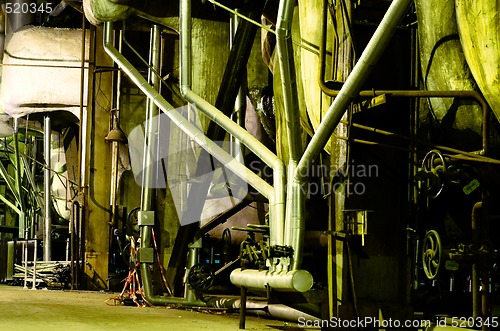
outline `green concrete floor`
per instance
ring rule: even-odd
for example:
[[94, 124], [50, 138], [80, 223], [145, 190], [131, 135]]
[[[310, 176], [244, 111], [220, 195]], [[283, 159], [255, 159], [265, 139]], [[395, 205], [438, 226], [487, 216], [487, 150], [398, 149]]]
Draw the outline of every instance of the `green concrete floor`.
[[[215, 330], [222, 331], [239, 329], [239, 314], [230, 314], [220, 315], [188, 310], [170, 309], [163, 307], [142, 308], [127, 306], [110, 306], [105, 302], [117, 294], [97, 292], [30, 290], [15, 286], [0, 285], [0, 331], [21, 330], [53, 331], [62, 330], [68, 331], [81, 330], [139, 330], [143, 331], [165, 330], [182, 331], [197, 330]], [[246, 325], [246, 330], [305, 330], [292, 323], [273, 320], [251, 316], [247, 316]]]

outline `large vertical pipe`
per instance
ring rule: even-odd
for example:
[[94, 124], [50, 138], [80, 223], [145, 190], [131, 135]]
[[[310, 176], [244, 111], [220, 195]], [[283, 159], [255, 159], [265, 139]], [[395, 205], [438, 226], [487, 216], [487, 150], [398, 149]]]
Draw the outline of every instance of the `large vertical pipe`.
[[51, 226], [52, 228], [51, 219], [51, 203], [50, 184], [51, 152], [51, 121], [49, 116], [44, 116], [44, 156], [45, 160], [44, 179], [44, 203], [45, 213], [43, 237], [43, 255], [44, 261], [51, 261]]
[[3, 63], [3, 59], [5, 43], [5, 39], [6, 33], [5, 29], [6, 23], [5, 25], [6, 19], [5, 13], [3, 8], [3, 5], [0, 10], [0, 63]]
[[285, 117], [287, 128], [287, 136], [289, 153], [288, 168], [288, 176], [287, 197], [284, 234], [284, 244], [293, 248], [292, 269], [296, 270], [300, 268], [302, 257], [302, 245], [305, 231], [304, 212], [304, 194], [301, 188], [301, 183], [292, 180], [302, 150], [300, 136], [300, 125], [299, 121], [300, 117], [298, 103], [297, 89], [291, 28], [294, 8], [295, 4], [295, 0], [282, 0], [279, 5], [276, 31], [278, 56], [280, 71], [282, 78], [282, 85]]

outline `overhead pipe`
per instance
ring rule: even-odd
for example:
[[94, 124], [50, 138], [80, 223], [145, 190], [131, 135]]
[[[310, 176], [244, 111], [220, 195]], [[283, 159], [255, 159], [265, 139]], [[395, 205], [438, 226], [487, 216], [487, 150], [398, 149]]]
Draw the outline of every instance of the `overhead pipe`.
[[292, 180], [302, 151], [299, 119], [300, 119], [293, 48], [291, 27], [295, 4], [295, 0], [282, 0], [279, 4], [276, 31], [278, 58], [281, 75], [285, 117], [287, 129], [287, 137], [289, 156], [287, 173], [288, 173], [287, 199], [286, 206], [284, 245], [293, 247], [293, 256], [291, 264], [293, 270], [299, 270], [302, 260], [305, 225], [304, 211], [305, 207], [305, 196], [300, 182]]
[[411, 0], [393, 0], [386, 13], [356, 64], [329, 108], [323, 120], [320, 124], [317, 131], [313, 136], [302, 157], [295, 172], [294, 180], [301, 182], [309, 165], [318, 155], [325, 145], [340, 121], [350, 103], [359, 93], [372, 68], [378, 60], [387, 46], [397, 26], [404, 17], [408, 8], [412, 2]]
[[[156, 91], [140, 73], [113, 45], [113, 26], [111, 22], [104, 23], [104, 48], [106, 52], [122, 70], [153, 103], [157, 106], [169, 117], [171, 121], [210, 154], [212, 155], [238, 176], [249, 183], [261, 194], [271, 200], [274, 193], [273, 187], [243, 165], [232, 158], [229, 154], [216, 144], [205, 136], [201, 131], [188, 121], [180, 114]], [[144, 293], [145, 299], [152, 304], [157, 305], [180, 304], [185, 304], [205, 306], [205, 302], [198, 300], [193, 302], [189, 301], [185, 298], [178, 298], [158, 296], [153, 294], [149, 263], [141, 263], [141, 273], [143, 277]], [[151, 247], [151, 226], [142, 226], [141, 237], [143, 247]]]
[[283, 245], [285, 204], [285, 171], [283, 162], [273, 153], [258, 140], [243, 128], [235, 123], [215, 107], [195, 93], [191, 88], [192, 84], [192, 49], [191, 42], [192, 38], [191, 33], [192, 24], [191, 9], [191, 0], [180, 0], [180, 91], [183, 98], [192, 103], [210, 119], [231, 134], [248, 148], [258, 157], [273, 169], [273, 188], [270, 194], [266, 194], [269, 200], [270, 218], [269, 222], [270, 230], [270, 241], [271, 245]]

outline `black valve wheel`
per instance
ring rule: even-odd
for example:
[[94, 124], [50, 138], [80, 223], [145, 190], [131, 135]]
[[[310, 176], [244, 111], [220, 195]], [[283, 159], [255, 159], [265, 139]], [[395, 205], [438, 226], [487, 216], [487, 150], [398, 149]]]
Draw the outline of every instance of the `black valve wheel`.
[[443, 256], [443, 252], [441, 240], [439, 235], [437, 231], [433, 230], [429, 230], [426, 234], [423, 241], [422, 261], [425, 274], [429, 280], [434, 280], [438, 275], [440, 271], [442, 263]]
[[214, 271], [211, 265], [202, 263], [198, 263], [193, 266], [189, 269], [187, 280], [190, 286], [194, 289], [201, 292], [208, 290], [214, 283], [215, 275]]
[[129, 212], [127, 216], [126, 225], [126, 231], [127, 235], [137, 237], [135, 238], [139, 237], [140, 232], [138, 216], [139, 215], [140, 207], [136, 207]]

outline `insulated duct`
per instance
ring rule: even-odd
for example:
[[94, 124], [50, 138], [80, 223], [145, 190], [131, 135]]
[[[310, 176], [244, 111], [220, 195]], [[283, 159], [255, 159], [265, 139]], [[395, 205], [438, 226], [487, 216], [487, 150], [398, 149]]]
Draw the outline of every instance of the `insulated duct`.
[[[79, 119], [81, 98], [80, 91], [80, 84], [82, 76], [82, 62], [88, 62], [89, 43], [87, 39], [84, 45], [86, 57], [82, 61], [82, 49], [81, 30], [56, 28], [36, 27], [28, 27], [12, 34], [5, 47], [2, 71], [2, 83], [0, 87], [0, 113], [4, 112], [15, 118], [24, 116], [33, 113], [43, 113], [62, 110], [70, 112], [74, 115], [74, 120]], [[83, 104], [87, 104], [88, 69], [85, 68], [83, 84]]]

